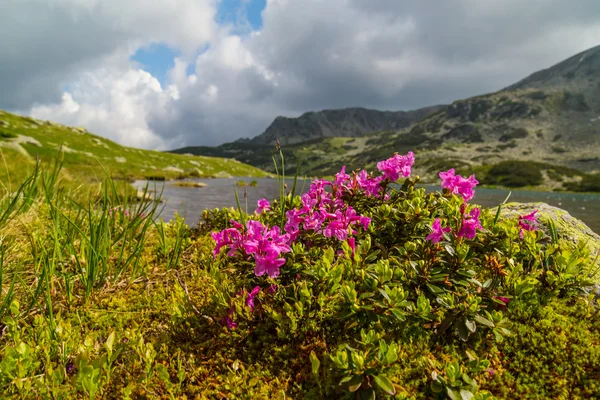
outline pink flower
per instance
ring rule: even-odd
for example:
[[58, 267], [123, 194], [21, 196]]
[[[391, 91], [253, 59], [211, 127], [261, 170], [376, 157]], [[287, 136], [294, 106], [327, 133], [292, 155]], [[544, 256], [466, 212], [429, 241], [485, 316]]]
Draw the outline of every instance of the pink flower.
[[254, 304], [254, 299], [256, 295], [260, 292], [260, 288], [261, 287], [257, 286], [249, 293], [248, 293], [246, 301], [246, 305], [250, 308], [250, 311], [253, 311], [255, 305]]
[[349, 181], [350, 180], [350, 176], [345, 173], [346, 169], [346, 166], [343, 166], [340, 171], [340, 172], [335, 175], [334, 184], [336, 188], [341, 189], [345, 183]]
[[222, 321], [223, 324], [226, 325], [228, 329], [232, 330], [238, 327], [238, 323], [234, 322], [231, 318], [232, 317], [226, 316]]
[[493, 297], [501, 301], [506, 305], [509, 303], [510, 299], [505, 297], [497, 296], [495, 296]]
[[406, 156], [401, 156], [396, 153], [390, 158], [386, 160], [377, 163], [377, 167], [380, 172], [382, 172], [383, 176], [394, 182], [398, 180], [401, 173], [405, 178], [410, 175], [412, 166], [414, 163], [414, 156], [413, 152], [408, 152]]
[[382, 176], [374, 177], [369, 177], [367, 171], [361, 170], [359, 174], [355, 176], [355, 180], [358, 187], [363, 190], [366, 196], [379, 197], [381, 190], [381, 182], [384, 178]]
[[520, 228], [520, 238], [523, 239], [524, 237], [524, 231], [529, 231], [536, 230], [538, 222], [537, 221], [535, 215], [539, 210], [535, 210], [531, 213], [526, 215], [519, 216], [519, 220], [518, 224]]
[[254, 272], [256, 276], [261, 276], [266, 273], [269, 277], [274, 278], [278, 277], [280, 274], [280, 267], [284, 265], [286, 261], [284, 258], [276, 258], [277, 256], [275, 252], [271, 252], [265, 255], [255, 254], [256, 266]]
[[474, 188], [479, 182], [475, 179], [475, 175], [471, 175], [469, 178], [465, 178], [459, 175], [455, 175], [455, 169], [451, 169], [446, 172], [440, 172], [439, 175], [442, 181], [441, 188], [447, 189], [454, 194], [459, 194], [463, 197], [465, 201], [470, 201], [474, 196]]
[[483, 228], [479, 220], [480, 210], [479, 208], [475, 208], [467, 215], [463, 215], [462, 223], [458, 233], [458, 237], [465, 237], [468, 239], [475, 239], [477, 229], [481, 229]]
[[433, 232], [425, 238], [427, 239], [425, 240], [429, 240], [433, 243], [437, 243], [442, 240], [443, 236], [444, 233], [452, 231], [450, 227], [441, 228], [441, 223], [439, 218], [436, 218], [432, 225], [432, 228]]
[[256, 213], [260, 214], [261, 213], [264, 211], [266, 211], [270, 210], [270, 204], [268, 200], [266, 198], [262, 198], [257, 201], [257, 204], [258, 208], [256, 209]]
[[267, 290], [268, 293], [270, 294], [274, 294], [277, 290], [277, 285], [273, 284], [272, 285], [271, 284]]
[[354, 258], [355, 254], [355, 247], [356, 249], [355, 239], [352, 237], [348, 239], [348, 244], [351, 249], [352, 253], [352, 257]]

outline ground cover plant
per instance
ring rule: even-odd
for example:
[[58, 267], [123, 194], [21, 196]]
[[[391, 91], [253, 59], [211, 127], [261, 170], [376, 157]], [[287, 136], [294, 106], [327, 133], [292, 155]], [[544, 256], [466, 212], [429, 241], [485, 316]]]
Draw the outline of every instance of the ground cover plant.
[[559, 240], [555, 227], [543, 230], [535, 212], [512, 219], [499, 219], [500, 212], [484, 209], [470, 203], [478, 183], [475, 176], [461, 177], [452, 169], [440, 173], [441, 191], [428, 194], [411, 175], [415, 155], [409, 153], [378, 162], [376, 172], [342, 170], [331, 180], [314, 180], [307, 194], [295, 197], [295, 185], [289, 189], [282, 178], [279, 199], [261, 199], [254, 214], [234, 209], [206, 210], [198, 227], [188, 227], [180, 217], [167, 224], [156, 218], [160, 204], [148, 199], [131, 203], [108, 178], [87, 196], [62, 189], [59, 163], [50, 169], [37, 168], [22, 185], [0, 201], [0, 392], [2, 398], [362, 398], [440, 398], [463, 399], [521, 398], [595, 398], [600, 394], [600, 314], [597, 298], [588, 288], [598, 280], [597, 264], [583, 242], [575, 246]]

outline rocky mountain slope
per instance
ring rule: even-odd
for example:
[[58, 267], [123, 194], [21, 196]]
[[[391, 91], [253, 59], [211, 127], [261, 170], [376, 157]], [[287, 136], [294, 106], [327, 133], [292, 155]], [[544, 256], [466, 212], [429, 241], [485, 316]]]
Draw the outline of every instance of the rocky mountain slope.
[[263, 133], [249, 140], [250, 144], [265, 145], [274, 144], [278, 138], [281, 145], [290, 145], [320, 138], [333, 137], [359, 137], [374, 132], [390, 130], [399, 130], [407, 127], [420, 120], [428, 115], [440, 109], [444, 106], [433, 106], [410, 111], [381, 111], [362, 108], [349, 108], [305, 113], [297, 118], [277, 117]]
[[65, 178], [77, 182], [90, 182], [103, 179], [106, 175], [105, 171], [112, 177], [131, 180], [148, 178], [161, 179], [173, 179], [191, 176], [263, 176], [267, 174], [256, 168], [231, 159], [219, 159], [210, 157], [182, 155], [124, 147], [104, 138], [88, 133], [85, 128], [64, 126], [50, 121], [42, 121], [5, 112], [0, 110], [0, 193], [4, 191], [13, 183], [19, 183], [27, 176], [38, 158], [44, 163], [51, 163], [62, 150], [63, 155]]

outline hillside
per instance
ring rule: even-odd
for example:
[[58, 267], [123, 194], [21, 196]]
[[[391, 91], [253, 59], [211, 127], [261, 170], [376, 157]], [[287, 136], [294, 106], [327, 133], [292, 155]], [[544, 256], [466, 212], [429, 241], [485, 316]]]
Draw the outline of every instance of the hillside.
[[22, 181], [34, 164], [37, 156], [43, 162], [48, 162], [54, 159], [61, 149], [64, 155], [64, 168], [67, 178], [80, 182], [90, 182], [105, 177], [104, 169], [114, 178], [131, 180], [136, 179], [174, 179], [195, 176], [199, 177], [220, 176], [266, 176], [265, 172], [234, 160], [182, 155], [124, 147], [104, 138], [91, 134], [83, 128], [66, 126], [47, 121], [42, 121], [5, 112], [0, 110], [0, 149], [2, 158], [0, 166], [0, 181], [3, 185], [0, 190], [5, 189], [6, 184]]
[[[376, 161], [393, 151], [402, 153], [411, 150], [419, 154], [416, 170], [425, 180], [433, 180], [440, 169], [460, 165], [465, 172], [477, 172], [487, 185], [524, 186], [561, 190], [600, 190], [600, 110], [600, 45], [574, 56], [550, 68], [537, 72], [513, 85], [494, 93], [456, 101], [449, 106], [439, 107], [432, 113], [405, 129], [389, 129], [354, 138], [319, 138], [283, 147], [293, 162], [298, 156], [303, 162], [302, 172], [308, 175], [323, 175], [332, 173], [345, 164], [352, 168], [366, 165], [373, 168]], [[261, 146], [252, 141], [234, 142], [214, 148], [201, 147], [185, 149], [191, 153], [235, 158], [246, 163], [268, 169], [272, 168], [268, 146]], [[521, 161], [519, 174], [527, 176], [514, 182], [505, 176], [509, 163]]]

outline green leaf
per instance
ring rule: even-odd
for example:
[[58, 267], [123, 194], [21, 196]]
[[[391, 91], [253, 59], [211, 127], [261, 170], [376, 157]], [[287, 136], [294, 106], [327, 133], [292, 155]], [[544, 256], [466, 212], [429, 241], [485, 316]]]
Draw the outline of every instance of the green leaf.
[[363, 379], [362, 375], [356, 375], [350, 379], [348, 389], [351, 392], [356, 392], [360, 387], [362, 385]]
[[479, 315], [474, 316], [474, 320], [480, 324], [493, 328], [495, 327], [494, 323], [483, 317]]
[[434, 295], [441, 294], [444, 292], [442, 289], [437, 286], [429, 284], [426, 284], [427, 287]]
[[395, 395], [396, 391], [395, 388], [390, 380], [384, 375], [375, 375], [374, 378], [375, 382], [382, 390], [391, 395]]
[[474, 396], [472, 392], [462, 389], [460, 391], [460, 398], [463, 400], [471, 400]]
[[452, 400], [462, 400], [460, 394], [454, 390], [449, 387], [447, 387], [447, 393], [448, 397]]
[[468, 319], [465, 322], [465, 324], [467, 328], [471, 333], [475, 333], [476, 329], [476, 323]]
[[360, 399], [363, 400], [374, 400], [376, 399], [376, 395], [374, 390], [370, 388], [363, 390], [360, 393]]
[[115, 339], [115, 331], [112, 331], [108, 337], [105, 344], [106, 344], [106, 348], [108, 349], [109, 354], [112, 353]]
[[396, 349], [396, 345], [392, 344], [393, 345], [390, 345], [388, 350], [386, 354], [386, 363], [389, 364], [394, 363], [398, 358], [397, 350]]
[[314, 376], [318, 376], [318, 374], [320, 366], [320, 361], [314, 351], [311, 351], [310, 355], [310, 359], [312, 368], [312, 372]]
[[467, 341], [469, 336], [469, 332], [466, 326], [464, 321], [459, 320], [455, 325], [457, 329], [459, 336], [461, 340], [466, 342]]

